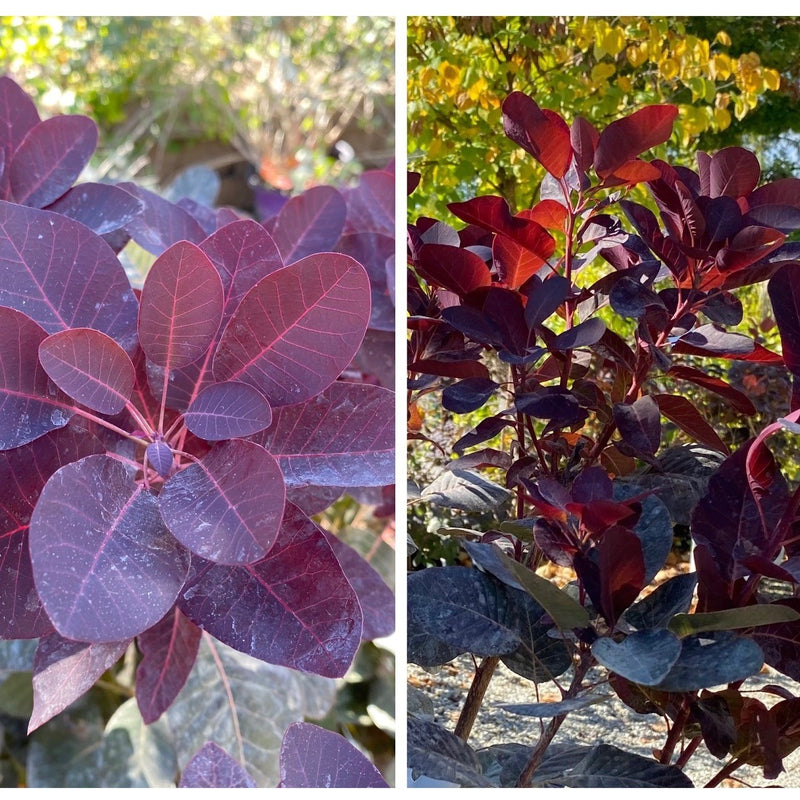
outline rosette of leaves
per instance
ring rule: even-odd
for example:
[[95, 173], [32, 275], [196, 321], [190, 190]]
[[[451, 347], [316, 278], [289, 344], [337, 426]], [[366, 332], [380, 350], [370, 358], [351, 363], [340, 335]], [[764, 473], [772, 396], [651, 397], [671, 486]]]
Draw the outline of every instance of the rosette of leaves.
[[[781, 773], [783, 758], [800, 744], [792, 719], [800, 698], [786, 689], [772, 709], [740, 692], [741, 683], [767, 664], [798, 681], [797, 531], [800, 490], [790, 487], [765, 441], [776, 429], [798, 432], [798, 391], [793, 391], [789, 414], [733, 453], [713, 425], [679, 390], [684, 381], [717, 395], [740, 415], [756, 413], [748, 396], [701, 366], [704, 356], [785, 367], [797, 388], [800, 308], [798, 248], [787, 236], [800, 228], [800, 179], [787, 179], [759, 186], [760, 168], [753, 153], [738, 147], [698, 156], [698, 171], [643, 157], [648, 149], [669, 139], [677, 108], [667, 105], [645, 107], [599, 131], [580, 117], [570, 123], [518, 91], [503, 102], [504, 132], [547, 172], [532, 207], [514, 212], [502, 197], [484, 196], [447, 206], [468, 225], [459, 231], [431, 218], [409, 226], [410, 304], [409, 365], [413, 406], [423, 394], [440, 391], [442, 406], [453, 414], [472, 413], [498, 397], [500, 409], [452, 444], [451, 472], [492, 469], [515, 495], [515, 514], [492, 531], [474, 533], [464, 545], [473, 567], [432, 567], [409, 576], [409, 660], [430, 667], [467, 652], [483, 658], [455, 731], [465, 741], [492, 671], [499, 661], [535, 682], [557, 678], [569, 664], [551, 665], [554, 653], [574, 663], [572, 682], [561, 686], [562, 702], [509, 709], [512, 713], [552, 719], [534, 747], [515, 763], [514, 785], [533, 785], [564, 716], [597, 697], [582, 678], [593, 663], [609, 669], [611, 687], [635, 712], [669, 718], [669, 734], [657, 760], [670, 765], [681, 735], [692, 741], [681, 766], [702, 742], [716, 757], [733, 757], [714, 779], [713, 786], [744, 763], [760, 766], [769, 780]], [[680, 509], [690, 521], [697, 572], [651, 586], [671, 550], [672, 520], [656, 486], [642, 473], [662, 471], [662, 418], [671, 421], [690, 441], [720, 453], [721, 463], [691, 508]], [[783, 353], [771, 352], [750, 335], [734, 330], [744, 315], [735, 290], [766, 279]], [[464, 785], [487, 785], [487, 778], [470, 754], [445, 741], [441, 755], [418, 753], [413, 766], [423, 775]], [[561, 591], [530, 569], [546, 560], [573, 571], [576, 586]], [[633, 764], [612, 778], [589, 778], [582, 785], [632, 785]], [[434, 495], [439, 505], [458, 501], [470, 485], [465, 480]], [[659, 215], [626, 195], [637, 184], [647, 184]], [[581, 272], [589, 264], [606, 273], [585, 281]], [[508, 447], [487, 446], [502, 431]]]
[[[20, 189], [13, 164], [25, 153], [28, 178], [59, 198], [77, 175], [66, 171], [76, 149], [90, 155], [69, 116], [47, 120], [48, 147], [28, 144], [19, 127], [30, 115], [26, 95], [5, 79], [0, 110], [1, 186], [9, 188], [0, 204], [0, 486], [0, 639], [39, 639], [33, 660], [33, 731], [74, 702], [135, 642], [140, 655], [134, 688], [142, 721], [151, 726], [172, 706], [204, 653], [225, 674], [224, 645], [250, 659], [326, 678], [344, 676], [361, 642], [389, 634], [393, 628], [393, 594], [364, 557], [311, 519], [349, 487], [383, 490], [393, 483], [393, 394], [354, 366], [374, 318], [371, 297], [388, 293], [386, 269], [372, 281], [364, 266], [345, 252], [332, 252], [355, 217], [339, 192], [320, 190], [337, 211], [332, 222], [315, 204], [320, 192], [287, 206], [272, 233], [253, 220], [188, 201], [172, 204], [130, 183], [116, 188], [133, 212], [116, 217], [115, 246], [132, 238], [157, 256], [141, 289], [132, 288], [114, 248], [96, 231], [52, 206], [37, 208]], [[234, 720], [239, 761], [247, 760], [247, 742], [246, 724]], [[74, 189], [102, 218], [105, 200]], [[286, 693], [301, 719], [303, 688]], [[262, 755], [257, 756], [259, 783], [266, 781]], [[320, 703], [307, 713], [321, 716], [328, 708]]]

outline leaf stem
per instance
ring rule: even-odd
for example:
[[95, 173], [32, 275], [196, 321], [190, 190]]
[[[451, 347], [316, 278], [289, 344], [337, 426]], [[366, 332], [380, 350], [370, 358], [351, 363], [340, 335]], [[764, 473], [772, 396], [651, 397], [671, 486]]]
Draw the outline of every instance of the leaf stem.
[[137, 443], [145, 446], [150, 443], [146, 440], [131, 433], [81, 408], [77, 407], [72, 407], [72, 411], [78, 415], [96, 423], [116, 433]]
[[467, 742], [492, 676], [500, 660], [497, 656], [483, 658], [481, 663], [477, 668], [454, 731], [455, 735]]
[[713, 788], [717, 786], [726, 778], [727, 778], [744, 763], [741, 758], [733, 758], [711, 779], [707, 782], [703, 788]]

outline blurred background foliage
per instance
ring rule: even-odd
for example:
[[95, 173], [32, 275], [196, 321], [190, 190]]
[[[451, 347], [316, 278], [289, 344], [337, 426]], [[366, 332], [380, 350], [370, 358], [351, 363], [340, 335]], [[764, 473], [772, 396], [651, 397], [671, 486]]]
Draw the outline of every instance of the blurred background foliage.
[[[193, 191], [203, 193], [209, 169], [217, 174], [206, 202], [257, 215], [253, 193], [256, 187], [292, 194], [316, 184], [345, 185], [356, 180], [363, 170], [384, 168], [394, 157], [394, 20], [388, 17], [65, 17], [1, 16], [0, 21], [0, 74], [10, 75], [33, 98], [42, 118], [59, 113], [84, 114], [95, 120], [101, 132], [89, 179], [114, 181], [131, 180], [163, 194], [178, 176], [199, 165], [206, 173], [193, 171]], [[364, 643], [350, 671], [340, 684], [335, 705], [320, 724], [341, 733], [367, 753], [391, 784], [394, 780], [394, 698], [396, 638]], [[366, 490], [342, 497], [314, 519], [360, 552], [394, 588], [395, 532], [391, 503], [378, 492]], [[24, 734], [31, 703], [31, 672], [18, 672], [18, 665], [0, 663], [0, 787], [23, 785], [30, 739]], [[132, 692], [135, 653], [111, 668], [86, 700], [91, 712], [106, 721]], [[123, 254], [126, 269], [146, 271], [154, 257], [130, 245]]]
[[648, 103], [675, 103], [680, 109], [674, 135], [660, 154], [694, 167], [694, 152], [738, 143], [756, 151], [770, 180], [789, 173], [800, 158], [800, 62], [800, 18], [754, 17], [507, 17], [410, 17], [408, 23], [408, 137], [410, 168], [422, 174], [421, 184], [409, 199], [411, 217], [430, 214], [444, 203], [486, 193], [504, 195], [514, 210], [530, 205], [538, 181], [531, 159], [502, 135], [501, 100], [514, 89], [530, 94], [541, 107], [555, 110], [570, 122], [580, 114], [599, 127]]
[[0, 17], [0, 69], [26, 87], [42, 113], [83, 113], [93, 118], [102, 129], [93, 178], [166, 183], [187, 164], [200, 162], [223, 171], [244, 162], [269, 186], [287, 191], [351, 175], [364, 168], [384, 167], [394, 153], [394, 20], [386, 17], [15, 17]]

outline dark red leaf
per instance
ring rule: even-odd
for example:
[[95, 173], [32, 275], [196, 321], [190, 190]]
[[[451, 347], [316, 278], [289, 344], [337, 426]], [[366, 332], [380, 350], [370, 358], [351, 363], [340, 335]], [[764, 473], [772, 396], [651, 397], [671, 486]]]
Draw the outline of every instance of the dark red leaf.
[[96, 183], [82, 183], [68, 191], [48, 206], [47, 210], [62, 214], [85, 225], [101, 236], [118, 230], [131, 221], [144, 210], [144, 204], [129, 193], [113, 185]]
[[118, 461], [106, 455], [92, 455], [63, 467], [50, 478], [44, 488], [31, 518], [30, 547], [34, 578], [40, 598], [57, 631], [66, 638], [87, 642], [114, 642], [137, 635], [157, 622], [174, 603], [188, 570], [189, 555], [174, 539], [161, 521], [156, 496], [134, 482], [127, 469]]
[[557, 335], [550, 345], [553, 350], [562, 351], [593, 345], [601, 339], [606, 330], [605, 323], [598, 317], [593, 317], [578, 324]]
[[376, 233], [393, 238], [395, 231], [395, 183], [393, 170], [369, 170], [361, 174], [358, 184], [346, 190], [344, 194], [347, 205], [347, 216], [344, 233], [367, 232]]
[[160, 717], [178, 695], [194, 665], [201, 637], [201, 631], [175, 607], [155, 625], [137, 636], [137, 645], [142, 657], [136, 671], [136, 700], [145, 724], [150, 724]]
[[283, 476], [276, 460], [260, 445], [240, 439], [232, 439], [216, 444], [204, 458], [175, 474], [165, 483], [157, 502], [161, 515], [172, 535], [193, 552], [210, 561], [225, 564], [249, 564], [264, 558], [278, 537], [284, 507], [285, 491]]
[[599, 134], [595, 127], [583, 117], [578, 116], [573, 121], [570, 131], [571, 144], [575, 157], [576, 165], [579, 172], [586, 174], [593, 163], [596, 149], [599, 139]]
[[562, 178], [569, 168], [572, 158], [572, 149], [569, 128], [564, 120], [554, 112], [540, 109], [533, 99], [521, 92], [516, 91], [507, 96], [502, 105], [504, 131], [507, 136], [533, 156], [550, 174], [557, 178]]
[[334, 383], [308, 402], [276, 409], [271, 427], [251, 438], [264, 446], [278, 461], [288, 486], [314, 485], [319, 486], [380, 486], [394, 483], [394, 393], [377, 386], [339, 382]]
[[786, 236], [777, 230], [752, 225], [739, 230], [730, 242], [729, 246], [721, 248], [716, 257], [716, 263], [720, 270], [727, 272], [737, 271], [750, 266], [763, 259], [770, 253], [777, 249], [784, 241]]
[[461, 297], [480, 287], [491, 285], [491, 277], [488, 266], [477, 254], [463, 248], [436, 244], [426, 244], [421, 249], [416, 267], [420, 276], [431, 284], [448, 289]]
[[2, 254], [3, 280], [0, 284], [0, 305], [12, 307], [28, 315], [49, 333], [77, 327], [93, 328], [109, 335], [129, 353], [134, 351], [137, 339], [136, 322], [138, 303], [123, 268], [109, 246], [99, 237], [83, 225], [61, 215], [13, 204], [0, 202], [0, 250]]
[[135, 369], [128, 355], [115, 341], [105, 334], [89, 328], [76, 328], [52, 334], [40, 343], [38, 352], [41, 365], [57, 386], [77, 402], [103, 414], [113, 415], [119, 413], [130, 399], [135, 379]]
[[516, 289], [537, 272], [545, 262], [545, 260], [508, 237], [498, 234], [494, 239], [492, 246], [493, 264], [501, 281], [511, 288]]
[[788, 369], [795, 375], [800, 375], [800, 279], [800, 268], [793, 265], [781, 267], [771, 278], [768, 285], [768, 291], [781, 338], [781, 345], [784, 361]]
[[720, 438], [712, 427], [705, 419], [693, 403], [686, 398], [679, 395], [672, 395], [661, 394], [652, 396], [656, 402], [660, 413], [674, 423], [696, 441], [718, 451], [729, 454], [729, 450], [727, 446]]
[[283, 736], [280, 755], [280, 788], [388, 788], [388, 784], [380, 773], [364, 755], [339, 734], [305, 722], [291, 724]]
[[486, 366], [478, 361], [468, 359], [457, 361], [446, 361], [434, 359], [419, 359], [409, 364], [407, 369], [411, 372], [463, 379], [472, 377], [489, 378], [489, 372]]
[[207, 742], [189, 761], [182, 771], [179, 788], [207, 789], [256, 788], [256, 783], [243, 767], [214, 742]]
[[761, 172], [760, 164], [754, 153], [741, 147], [727, 147], [719, 151], [712, 156], [706, 167], [700, 169], [702, 193], [713, 198], [721, 196], [736, 198], [746, 196], [756, 188]]
[[601, 587], [601, 607], [608, 622], [613, 625], [621, 613], [635, 601], [645, 584], [645, 569], [641, 541], [635, 533], [620, 526], [614, 526], [604, 532], [597, 548], [599, 572]]
[[251, 384], [265, 395], [273, 407], [300, 403], [314, 396], [330, 385], [349, 364], [361, 345], [370, 315], [369, 279], [363, 267], [347, 255], [318, 252], [267, 276], [248, 292], [223, 332], [213, 363], [213, 370], [216, 381], [236, 380]]
[[706, 374], [694, 368], [680, 365], [673, 365], [668, 372], [671, 377], [689, 381], [719, 395], [730, 406], [741, 413], [753, 416], [756, 412], [755, 407], [747, 396], [720, 379]]
[[5, 450], [23, 445], [51, 431], [66, 426], [74, 412], [72, 401], [51, 384], [45, 371], [38, 361], [38, 347], [47, 337], [46, 332], [26, 315], [13, 309], [0, 306], [0, 450]]
[[613, 408], [614, 421], [624, 442], [639, 452], [654, 455], [660, 445], [661, 435], [661, 426], [659, 408], [654, 399], [649, 396], [643, 396], [630, 404], [616, 403]]
[[621, 184], [634, 185], [638, 183], [657, 180], [661, 173], [657, 167], [640, 159], [632, 159], [614, 168], [612, 172], [606, 176], [605, 181], [606, 185], [617, 185]]
[[562, 203], [552, 199], [544, 199], [535, 204], [531, 209], [523, 209], [516, 214], [516, 218], [532, 220], [538, 223], [543, 227], [548, 229], [561, 232], [565, 231], [568, 218], [568, 212], [566, 207]]
[[248, 566], [223, 566], [193, 556], [191, 572], [178, 606], [196, 624], [227, 645], [261, 660], [329, 677], [342, 677], [351, 664], [361, 640], [362, 619], [358, 599], [321, 530], [298, 509], [288, 505], [278, 541], [264, 560]]
[[267, 428], [272, 420], [272, 412], [269, 403], [257, 389], [245, 383], [230, 381], [208, 385], [200, 391], [184, 415], [184, 421], [188, 429], [201, 438], [210, 441], [215, 441], [249, 436]]
[[90, 689], [101, 675], [118, 661], [132, 640], [93, 644], [65, 639], [54, 632], [40, 639], [35, 653], [32, 683], [34, 704], [28, 727], [28, 734], [61, 712]]
[[168, 371], [191, 363], [204, 354], [212, 342], [221, 322], [223, 309], [223, 291], [220, 277], [208, 257], [196, 246], [184, 240], [173, 245], [157, 258], [148, 273], [142, 292], [139, 316], [139, 337], [141, 346], [149, 360]]
[[291, 264], [309, 255], [333, 250], [343, 231], [347, 212], [347, 208], [343, 197], [335, 188], [327, 186], [316, 186], [292, 198], [284, 205], [274, 223], [271, 233], [285, 264]]
[[529, 328], [532, 329], [543, 322], [561, 306], [569, 294], [570, 290], [570, 281], [559, 275], [554, 275], [543, 281], [536, 276], [529, 281], [525, 288], [527, 299], [525, 310], [525, 320]]
[[10, 78], [6, 76], [0, 76], [0, 199], [9, 199], [8, 188], [9, 177], [7, 169], [2, 168], [8, 166], [14, 153], [20, 145], [26, 135], [40, 120], [36, 107], [30, 97]]
[[612, 174], [615, 170], [651, 148], [667, 141], [671, 135], [674, 121], [678, 113], [677, 107], [673, 105], [652, 105], [641, 109], [624, 118], [615, 121], [608, 125], [600, 134], [594, 158], [595, 171], [602, 178]]
[[15, 202], [26, 205], [41, 208], [48, 205], [65, 193], [73, 184], [88, 163], [97, 145], [98, 129], [94, 121], [82, 115], [57, 115], [39, 123], [29, 130], [17, 148], [8, 166], [11, 194]]
[[22, 447], [0, 452], [0, 484], [3, 488], [0, 498], [0, 639], [36, 638], [51, 632], [53, 628], [42, 607], [33, 581], [28, 542], [29, 521], [41, 491], [48, 478], [60, 467], [89, 455], [104, 452], [102, 444], [82, 427], [72, 423], [66, 427], [49, 433]]

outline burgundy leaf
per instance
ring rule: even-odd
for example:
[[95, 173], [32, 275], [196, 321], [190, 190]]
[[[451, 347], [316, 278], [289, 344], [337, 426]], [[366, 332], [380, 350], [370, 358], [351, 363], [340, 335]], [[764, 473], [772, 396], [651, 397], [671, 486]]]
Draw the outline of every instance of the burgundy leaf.
[[34, 578], [40, 598], [57, 631], [66, 638], [87, 642], [114, 642], [137, 635], [157, 622], [173, 604], [186, 576], [189, 562], [188, 553], [177, 544], [161, 521], [156, 496], [133, 481], [128, 471], [119, 461], [104, 455], [92, 455], [63, 467], [48, 479], [31, 518], [30, 547]]
[[781, 344], [784, 362], [789, 370], [795, 375], [800, 375], [800, 282], [797, 277], [800, 271], [796, 265], [781, 267], [771, 278], [768, 285], [768, 291], [781, 339]]
[[33, 681], [34, 706], [28, 727], [28, 734], [61, 712], [90, 689], [106, 670], [113, 666], [125, 652], [131, 640], [93, 644], [65, 639], [55, 632], [40, 639], [34, 656]]
[[319, 253], [307, 257], [264, 278], [248, 292], [224, 331], [214, 359], [213, 370], [216, 381], [236, 380], [253, 385], [265, 395], [273, 407], [300, 403], [316, 395], [333, 382], [351, 361], [362, 342], [370, 314], [369, 279], [363, 267], [348, 256], [331, 253]]
[[174, 455], [172, 449], [163, 441], [156, 441], [149, 444], [146, 449], [146, 455], [148, 462], [162, 477], [167, 478], [171, 474], [174, 464]]
[[660, 445], [661, 433], [661, 428], [659, 407], [653, 398], [649, 396], [644, 396], [630, 404], [616, 403], [613, 408], [614, 421], [625, 443], [629, 445], [639, 452], [654, 455]]
[[483, 378], [468, 378], [445, 387], [442, 392], [441, 401], [444, 408], [454, 413], [462, 414], [472, 412], [483, 406], [499, 386], [495, 381]]
[[463, 248], [440, 244], [426, 244], [421, 249], [416, 267], [418, 274], [429, 283], [448, 289], [461, 297], [481, 287], [491, 285], [491, 277], [488, 265], [476, 254]]
[[18, 148], [28, 132], [41, 121], [32, 99], [10, 78], [6, 76], [0, 76], [0, 199], [8, 199], [8, 171], [3, 169], [10, 163], [12, 155]]
[[787, 205], [763, 205], [751, 208], [743, 217], [743, 224], [776, 229], [783, 233], [788, 234], [800, 228], [800, 208]]
[[130, 399], [135, 379], [135, 369], [128, 355], [115, 341], [105, 334], [89, 328], [76, 328], [52, 334], [39, 345], [39, 359], [43, 368], [58, 387], [77, 402], [103, 414], [113, 415], [119, 413]]
[[568, 390], [553, 386], [538, 389], [534, 392], [518, 395], [515, 403], [518, 412], [541, 419], [549, 420], [553, 426], [560, 427], [569, 426], [583, 422], [589, 414], [581, 407], [577, 397]]
[[644, 315], [650, 307], [664, 308], [664, 302], [651, 288], [628, 276], [622, 275], [614, 284], [609, 294], [609, 301], [614, 311], [622, 316], [637, 319]]
[[678, 113], [677, 107], [673, 105], [650, 105], [608, 125], [600, 134], [594, 158], [594, 166], [598, 176], [603, 178], [612, 174], [615, 170], [651, 148], [667, 141], [671, 135], [674, 121]]
[[292, 198], [284, 205], [274, 223], [272, 230], [272, 236], [281, 254], [284, 264], [290, 264], [312, 254], [332, 251], [343, 231], [347, 212], [347, 208], [343, 196], [335, 189], [328, 186], [316, 186]]
[[245, 383], [231, 381], [209, 385], [199, 393], [186, 412], [184, 418], [187, 428], [201, 438], [210, 441], [215, 441], [249, 436], [267, 428], [272, 420], [272, 412], [269, 403], [257, 389]]
[[394, 597], [391, 590], [380, 575], [358, 552], [330, 532], [323, 530], [327, 541], [334, 553], [358, 598], [363, 616], [362, 641], [368, 641], [391, 634], [395, 628], [395, 620]]
[[498, 234], [494, 239], [492, 246], [493, 265], [501, 281], [514, 290], [519, 287], [535, 274], [545, 264], [545, 259], [506, 236]]
[[238, 788], [256, 788], [256, 783], [243, 767], [218, 745], [213, 742], [207, 742], [190, 760], [184, 767], [178, 788], [209, 789]]
[[533, 99], [521, 92], [517, 91], [508, 95], [502, 105], [504, 131], [507, 136], [533, 156], [553, 177], [562, 178], [566, 173], [572, 160], [572, 151], [570, 130], [565, 121], [557, 114], [551, 111], [540, 109]]
[[728, 446], [722, 441], [714, 429], [706, 420], [694, 404], [686, 398], [679, 395], [672, 395], [660, 394], [651, 396], [657, 403], [660, 414], [670, 420], [696, 441], [720, 452], [729, 454]]
[[326, 510], [344, 494], [344, 487], [333, 487], [305, 485], [298, 487], [287, 486], [287, 500], [296, 506], [308, 516], [312, 516]]
[[750, 266], [761, 260], [779, 247], [787, 237], [778, 230], [751, 225], [743, 228], [737, 232], [727, 247], [723, 247], [716, 256], [716, 263], [720, 270], [727, 272], [737, 271]]
[[566, 206], [554, 199], [550, 198], [546, 198], [535, 204], [532, 208], [519, 211], [516, 216], [522, 219], [534, 220], [546, 229], [561, 232], [565, 231], [569, 216]]
[[139, 316], [139, 329], [140, 343], [148, 359], [166, 370], [187, 365], [199, 358], [209, 347], [220, 325], [223, 308], [223, 293], [221, 279], [207, 256], [196, 245], [183, 241], [172, 246], [156, 259], [149, 272], [143, 288]]
[[585, 468], [576, 476], [572, 486], [572, 499], [577, 503], [585, 504], [600, 501], [611, 500], [613, 495], [613, 484], [607, 472], [601, 467], [594, 466]]
[[751, 210], [757, 206], [766, 205], [785, 205], [800, 208], [800, 179], [793, 177], [789, 177], [770, 182], [754, 190], [747, 199]]
[[14, 154], [8, 166], [11, 194], [15, 202], [26, 205], [41, 208], [48, 205], [65, 193], [73, 184], [88, 163], [97, 145], [98, 129], [94, 121], [82, 115], [59, 115], [40, 122], [30, 129]]
[[136, 700], [145, 724], [152, 724], [171, 705], [185, 683], [196, 659], [202, 632], [175, 607], [154, 626], [143, 632], [137, 638], [137, 644], [142, 657], [136, 671]]
[[[370, 278], [371, 292], [371, 307], [370, 328], [390, 331], [394, 331], [394, 301], [391, 289], [394, 270], [394, 238], [382, 234], [369, 232], [360, 232], [343, 236], [336, 245], [336, 251], [349, 255], [365, 267]], [[387, 260], [391, 260], [391, 270], [387, 270]]]
[[309, 723], [297, 722], [289, 726], [284, 735], [281, 747], [280, 762], [281, 788], [388, 788], [388, 784], [371, 762], [341, 735]]
[[26, 315], [13, 309], [0, 306], [0, 451], [25, 444], [55, 429], [65, 426], [74, 413], [71, 400], [52, 386], [45, 371], [38, 361], [39, 344], [47, 338], [46, 332]]
[[320, 394], [304, 403], [276, 409], [270, 428], [251, 438], [264, 446], [278, 460], [287, 486], [315, 485], [320, 486], [379, 486], [394, 483], [394, 394], [385, 388], [370, 385], [335, 382]]
[[755, 344], [751, 338], [737, 333], [731, 333], [713, 324], [700, 326], [683, 335], [678, 341], [689, 345], [694, 349], [700, 350], [715, 356], [735, 354], [740, 355], [747, 355], [753, 351]]
[[464, 449], [480, 444], [493, 438], [498, 434], [506, 427], [513, 424], [511, 420], [505, 418], [502, 416], [498, 415], [483, 420], [471, 431], [466, 434], [453, 444], [453, 450], [463, 456]]
[[598, 317], [593, 317], [578, 324], [558, 334], [550, 344], [551, 349], [561, 351], [593, 345], [602, 338], [606, 330], [605, 323]]
[[751, 400], [744, 394], [720, 379], [707, 374], [695, 368], [678, 365], [670, 367], [668, 374], [673, 377], [689, 381], [719, 395], [730, 406], [741, 413], [754, 416], [756, 410]]
[[279, 538], [265, 559], [249, 566], [223, 566], [193, 556], [191, 572], [178, 606], [196, 624], [227, 645], [261, 660], [329, 677], [342, 677], [351, 664], [361, 639], [362, 618], [357, 598], [322, 531], [298, 509], [288, 505]]
[[407, 368], [411, 372], [455, 378], [463, 378], [476, 377], [489, 378], [489, 372], [485, 365], [477, 361], [470, 359], [455, 361], [449, 361], [434, 359], [420, 359], [410, 363]]
[[344, 192], [347, 205], [347, 217], [344, 233], [367, 232], [382, 234], [388, 237], [394, 237], [395, 203], [394, 174], [387, 170], [369, 170], [361, 174], [358, 184]]
[[0, 267], [4, 276], [0, 288], [0, 305], [12, 307], [28, 315], [49, 333], [76, 327], [93, 328], [109, 335], [130, 354], [135, 349], [138, 303], [123, 269], [110, 247], [99, 237], [83, 225], [61, 215], [0, 201]]
[[117, 185], [144, 203], [144, 210], [126, 225], [126, 229], [136, 243], [152, 254], [158, 256], [171, 246], [180, 241], [187, 241], [198, 244], [207, 237], [200, 224], [186, 210], [135, 184], [126, 182]]
[[570, 291], [570, 281], [559, 275], [554, 275], [544, 281], [535, 276], [527, 284], [523, 293], [527, 295], [527, 300], [525, 310], [525, 318], [527, 325], [531, 329], [540, 324], [555, 312], [564, 302]]
[[279, 532], [285, 501], [284, 481], [277, 461], [260, 445], [239, 438], [217, 443], [202, 460], [173, 475], [165, 484], [158, 499], [161, 516], [172, 534], [190, 550], [208, 560], [225, 564], [248, 564], [262, 559], [273, 545]]
[[113, 185], [96, 183], [82, 183], [68, 191], [48, 206], [47, 210], [59, 213], [84, 224], [99, 235], [108, 234], [121, 228], [141, 213], [144, 207], [143, 203], [127, 192]]
[[575, 155], [577, 169], [583, 174], [587, 173], [593, 163], [596, 149], [599, 139], [599, 133], [592, 124], [579, 115], [573, 121], [570, 132], [571, 145]]
[[761, 169], [757, 157], [750, 151], [740, 147], [728, 147], [716, 152], [706, 164], [699, 171], [701, 181], [702, 193], [713, 198], [721, 196], [736, 198], [746, 196], [756, 188], [760, 177]]
[[51, 432], [22, 447], [0, 452], [0, 484], [3, 488], [0, 498], [0, 639], [16, 639], [35, 638], [49, 633], [53, 628], [42, 607], [34, 584], [28, 544], [29, 521], [39, 495], [48, 478], [59, 468], [88, 455], [99, 453], [104, 450], [100, 442], [83, 428], [73, 423], [64, 428]]
[[276, 244], [272, 238], [261, 225], [252, 220], [238, 220], [222, 227], [200, 243], [200, 248], [208, 257], [219, 273], [223, 286], [225, 298], [224, 320], [230, 318], [246, 293], [262, 278], [284, 266]]
[[698, 204], [705, 218], [706, 224], [706, 239], [710, 242], [720, 242], [733, 236], [742, 228], [742, 213], [735, 198], [724, 196], [712, 198], [705, 197], [698, 198]]

